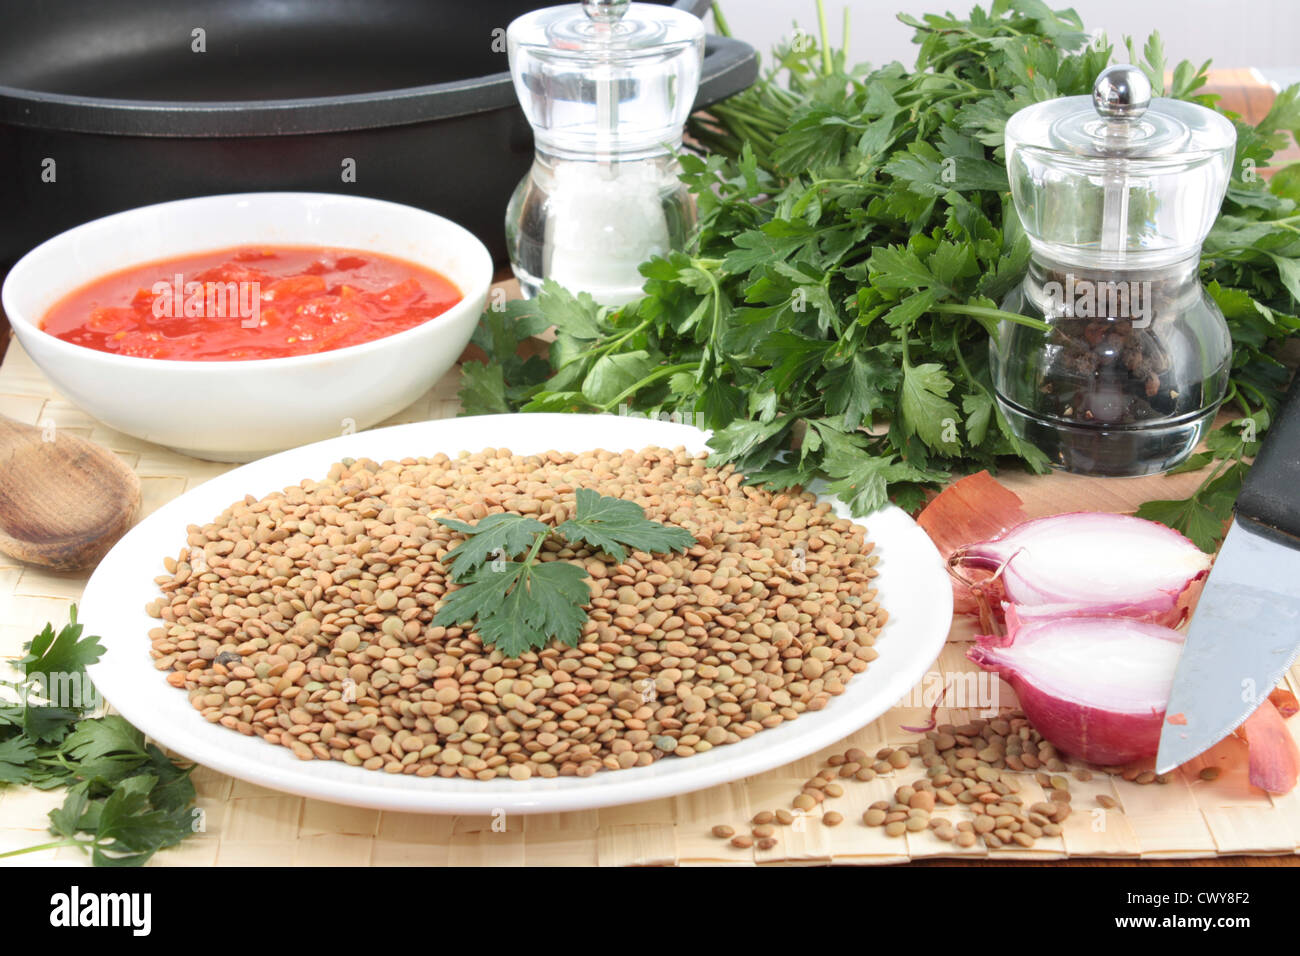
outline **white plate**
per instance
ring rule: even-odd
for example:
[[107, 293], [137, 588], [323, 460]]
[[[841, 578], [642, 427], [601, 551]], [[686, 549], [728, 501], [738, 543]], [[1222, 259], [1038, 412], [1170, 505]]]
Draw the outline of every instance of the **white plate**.
[[742, 741], [687, 758], [667, 757], [646, 768], [600, 772], [588, 778], [481, 781], [385, 774], [331, 761], [299, 761], [288, 749], [207, 722], [152, 664], [147, 633], [157, 622], [145, 613], [145, 605], [159, 594], [151, 579], [162, 572], [162, 558], [180, 550], [188, 524], [205, 524], [246, 494], [261, 496], [325, 474], [330, 465], [346, 457], [392, 460], [500, 446], [523, 455], [547, 450], [638, 449], [651, 445], [706, 450], [706, 433], [689, 426], [646, 419], [592, 415], [527, 414], [430, 421], [352, 434], [273, 455], [214, 478], [158, 509], [124, 537], [102, 561], [85, 590], [79, 614], [89, 633], [100, 634], [107, 653], [90, 671], [95, 685], [124, 717], [162, 745], [205, 766], [280, 791], [351, 805], [414, 812], [477, 814], [568, 811], [637, 802], [692, 791], [743, 778], [785, 765], [837, 742], [880, 716], [920, 681], [943, 647], [952, 615], [951, 590], [941, 557], [923, 531], [902, 511], [891, 506], [863, 520], [879, 554], [878, 598], [891, 615], [878, 641], [879, 658], [826, 707]]

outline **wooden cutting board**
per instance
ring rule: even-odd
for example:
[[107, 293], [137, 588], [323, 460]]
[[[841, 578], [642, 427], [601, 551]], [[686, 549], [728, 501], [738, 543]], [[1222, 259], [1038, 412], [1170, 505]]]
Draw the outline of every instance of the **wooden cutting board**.
[[[777, 847], [767, 851], [733, 849], [708, 833], [716, 823], [740, 828], [756, 810], [784, 807], [829, 754], [854, 746], [868, 750], [915, 741], [916, 735], [900, 728], [926, 720], [925, 689], [975, 669], [963, 657], [971, 628], [957, 625], [931, 676], [885, 716], [824, 753], [753, 778], [674, 798], [597, 811], [508, 818], [503, 829], [489, 817], [428, 816], [357, 809], [281, 794], [201, 768], [195, 774], [206, 830], [175, 849], [157, 855], [152, 866], [327, 864], [333, 865], [552, 864], [886, 864], [956, 858], [958, 862], [1169, 859], [1265, 854], [1294, 858], [1300, 847], [1300, 793], [1274, 798], [1248, 786], [1243, 765], [1211, 784], [1184, 770], [1167, 786], [1140, 786], [1105, 777], [1073, 785], [1076, 809], [1061, 838], [1041, 840], [1031, 851], [958, 851], [927, 833], [892, 840], [858, 822], [867, 805], [920, 774], [913, 766], [898, 779], [883, 777], [869, 784], [849, 783], [844, 796], [825, 805], [842, 813], [846, 822], [832, 830], [813, 819], [801, 833], [782, 827]], [[110, 447], [140, 476], [144, 515], [186, 490], [234, 466], [194, 460], [111, 430], [57, 396], [20, 347], [13, 342], [0, 368], [0, 413], [34, 425], [47, 422]], [[66, 619], [68, 605], [78, 599], [88, 574], [47, 572], [0, 557], [0, 659], [13, 658], [46, 622]], [[1035, 477], [1013, 472], [1002, 475], [1034, 515], [1077, 509], [1128, 511], [1145, 499], [1186, 495], [1198, 478], [1091, 479], [1065, 475]], [[0, 790], [0, 852], [45, 841], [46, 813], [62, 801], [62, 794], [12, 787]], [[448, 417], [457, 413], [455, 370], [389, 424]], [[79, 851], [66, 848], [22, 859], [85, 862]], [[1124, 812], [1092, 813], [1098, 792], [1115, 797]], [[939, 721], [961, 723], [976, 715], [971, 711], [941, 708]], [[1229, 741], [1203, 761], [1219, 762], [1240, 745]], [[1293, 690], [1300, 690], [1300, 674], [1294, 669], [1287, 679]], [[1039, 798], [1031, 778], [1023, 795]], [[1004, 685], [1002, 701], [1010, 705], [1015, 697]]]

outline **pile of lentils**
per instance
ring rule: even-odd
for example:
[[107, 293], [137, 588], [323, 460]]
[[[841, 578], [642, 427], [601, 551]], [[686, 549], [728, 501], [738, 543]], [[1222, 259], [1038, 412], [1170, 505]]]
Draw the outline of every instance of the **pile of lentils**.
[[[809, 493], [775, 493], [744, 485], [735, 470], [709, 468], [703, 455], [652, 447], [638, 451], [515, 455], [505, 448], [397, 461], [343, 460], [322, 479], [235, 503], [208, 524], [189, 526], [187, 544], [155, 580], [163, 595], [146, 608], [161, 623], [150, 632], [154, 663], [208, 721], [290, 748], [301, 759], [335, 760], [386, 773], [481, 779], [572, 776], [648, 765], [668, 755], [686, 757], [741, 740], [824, 706], [878, 656], [874, 645], [887, 619], [873, 586], [878, 558], [864, 528], [837, 517]], [[514, 659], [484, 645], [472, 630], [430, 624], [450, 586], [444, 558], [463, 538], [434, 520], [443, 515], [471, 523], [497, 511], [525, 514], [553, 526], [571, 517], [578, 487], [637, 502], [650, 519], [686, 528], [698, 541], [684, 556], [632, 553], [621, 565], [608, 556], [549, 537], [539, 557], [580, 563], [589, 573], [590, 611], [576, 647], [557, 643]]]
[[[862, 823], [895, 837], [932, 830], [937, 839], [968, 849], [980, 842], [989, 849], [1033, 847], [1039, 838], [1061, 836], [1063, 824], [1072, 811], [1069, 776], [1081, 782], [1093, 779], [1094, 769], [1071, 765], [1035, 730], [1022, 711], [1013, 711], [997, 718], [973, 720], [963, 725], [943, 724], [928, 732], [915, 744], [882, 748], [871, 755], [857, 747], [830, 756], [785, 809], [758, 811], [751, 820], [751, 835], [738, 834], [733, 826], [722, 824], [712, 827], [712, 834], [739, 849], [776, 847], [775, 826], [792, 824], [829, 799], [843, 796], [846, 783], [871, 782], [884, 775], [902, 776], [919, 759], [926, 775], [896, 788], [892, 800], [876, 801], [863, 815]], [[1170, 774], [1158, 775], [1145, 765], [1096, 768], [1101, 772], [1137, 784], [1169, 783]], [[1023, 781], [1031, 774], [1048, 799], [1027, 805], [1021, 795]], [[820, 823], [837, 827], [845, 819], [839, 811], [825, 810]], [[1118, 809], [1118, 800], [1100, 793], [1096, 803], [1107, 810]], [[1206, 781], [1217, 778], [1217, 769], [1209, 768], [1200, 775]], [[954, 819], [939, 811], [957, 810], [964, 819]]]

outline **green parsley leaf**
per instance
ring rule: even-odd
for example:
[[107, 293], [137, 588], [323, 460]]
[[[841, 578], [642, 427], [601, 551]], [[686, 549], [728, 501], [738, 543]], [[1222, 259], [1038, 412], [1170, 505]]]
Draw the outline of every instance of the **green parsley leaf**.
[[461, 365], [462, 381], [458, 396], [464, 413], [473, 415], [508, 413], [511, 409], [507, 398], [503, 366], [499, 364], [487, 364], [476, 362], [466, 362]]
[[475, 526], [453, 519], [438, 517], [436, 521], [466, 536], [466, 540], [457, 545], [449, 554], [451, 559], [450, 568], [455, 578], [468, 574], [491, 559], [500, 560], [524, 550], [532, 544], [537, 534], [548, 532], [548, 527], [541, 522], [523, 515], [508, 513], [496, 513], [483, 518]]
[[[652, 553], [683, 551], [696, 541], [687, 531], [650, 521], [637, 503], [604, 496], [590, 489], [577, 489], [574, 516], [553, 529], [534, 519], [506, 513], [490, 515], [473, 526], [453, 519], [439, 518], [440, 523], [467, 536], [465, 541], [449, 552], [451, 578], [459, 586], [447, 594], [433, 618], [433, 625], [450, 627], [472, 622], [482, 642], [513, 658], [556, 641], [575, 646], [588, 615], [584, 608], [590, 600], [586, 568], [566, 561], [538, 559], [538, 553], [546, 537], [551, 534], [604, 551], [621, 563], [627, 556], [627, 548]], [[527, 554], [521, 562], [510, 557], [527, 549]]]
[[99, 816], [97, 832], [100, 842], [111, 841], [107, 848], [138, 852], [155, 850], [179, 841], [186, 834], [178, 829], [176, 819], [165, 811], [151, 808], [151, 794], [158, 781], [151, 775], [139, 775], [128, 779], [117, 786], [106, 800]]
[[147, 755], [144, 746], [144, 735], [119, 715], [108, 715], [101, 719], [81, 721], [64, 742], [64, 748], [70, 757], [81, 762], [101, 759], [113, 755], [125, 755], [143, 760]]
[[63, 805], [49, 813], [50, 830], [59, 841], [0, 853], [2, 858], [57, 846], [75, 846], [89, 851], [96, 866], [142, 865], [159, 849], [176, 844], [190, 834], [195, 791], [190, 777], [193, 767], [176, 763], [120, 716], [85, 717], [97, 701], [84, 669], [104, 652], [96, 637], [84, 637], [73, 606], [69, 624], [56, 633], [50, 624], [27, 645], [27, 655], [18, 662], [25, 678], [21, 684], [9, 684], [21, 692], [22, 703], [0, 706], [0, 784], [28, 784], [43, 790], [68, 787]]
[[629, 388], [648, 375], [655, 365], [649, 353], [643, 350], [604, 355], [595, 362], [582, 385], [582, 395], [594, 406], [603, 406], [614, 401]]
[[956, 407], [944, 397], [953, 389], [953, 384], [939, 364], [932, 363], [914, 367], [904, 364], [900, 410], [904, 434], [917, 434], [931, 448], [953, 454], [959, 453], [962, 447], [955, 428], [959, 417]]
[[696, 543], [694, 537], [684, 529], [666, 525], [647, 519], [643, 508], [635, 502], [604, 496], [590, 489], [580, 488], [576, 490], [576, 504], [574, 517], [560, 524], [555, 531], [571, 541], [581, 541], [606, 552], [621, 564], [627, 557], [626, 548], [649, 553], [683, 552]]
[[0, 784], [21, 784], [29, 782], [31, 772], [27, 765], [37, 757], [37, 751], [31, 740], [19, 736], [0, 743]]
[[936, 480], [937, 476], [896, 461], [896, 456], [873, 456], [862, 454], [853, 459], [842, 457], [830, 463], [828, 467], [836, 478], [826, 487], [847, 503], [854, 517], [868, 515], [888, 502], [888, 488], [894, 482], [926, 482]]
[[855, 429], [865, 423], [870, 423], [874, 413], [887, 407], [887, 394], [897, 387], [901, 374], [884, 349], [870, 352], [855, 352], [845, 365], [828, 371], [822, 378], [827, 410], [831, 415], [842, 416], [844, 428]]
[[87, 831], [97, 825], [99, 806], [95, 805], [93, 815], [91, 811], [92, 804], [89, 794], [89, 785], [84, 783], [70, 787], [64, 802], [60, 807], [50, 811], [48, 815], [51, 822], [50, 829], [55, 835], [75, 839], [79, 833]]
[[21, 689], [25, 700], [21, 718], [24, 733], [36, 742], [56, 741], [65, 735], [73, 724], [95, 701], [95, 694], [85, 668], [100, 658], [104, 650], [96, 636], [82, 637], [83, 626], [77, 622], [75, 605], [70, 611], [70, 622], [56, 633], [50, 623], [25, 646], [26, 654], [16, 663], [26, 678]]
[[77, 622], [75, 605], [70, 612], [70, 622], [56, 634], [49, 623], [26, 647], [27, 654], [17, 662], [35, 693], [47, 700], [62, 696], [61, 692], [85, 679], [87, 666], [99, 660], [104, 650], [97, 636], [82, 637], [83, 626]]
[[[576, 645], [588, 613], [582, 607], [591, 600], [586, 570], [577, 565], [557, 560], [516, 565], [512, 587], [502, 600], [478, 619], [476, 628], [485, 645], [492, 646], [511, 658], [517, 658], [525, 652], [545, 646], [553, 640], [572, 646]], [[495, 573], [481, 571], [478, 576]]]
[[1153, 500], [1143, 503], [1135, 513], [1137, 517], [1165, 524], [1182, 533], [1206, 553], [1213, 553], [1223, 533], [1225, 519], [1209, 504], [1197, 496], [1181, 500]]
[[463, 576], [452, 574], [460, 587], [448, 593], [442, 605], [435, 615], [432, 622], [434, 626], [454, 626], [487, 616], [502, 604], [511, 587], [516, 583], [524, 566], [521, 562], [507, 561], [495, 567], [482, 568]]
[[452, 591], [434, 618], [434, 625], [452, 626], [474, 620], [476, 630], [485, 645], [494, 647], [511, 658], [517, 658], [527, 651], [543, 647], [555, 639], [574, 646], [588, 616], [582, 607], [591, 600], [585, 568], [563, 561], [511, 561], [499, 570], [489, 566], [477, 570]]

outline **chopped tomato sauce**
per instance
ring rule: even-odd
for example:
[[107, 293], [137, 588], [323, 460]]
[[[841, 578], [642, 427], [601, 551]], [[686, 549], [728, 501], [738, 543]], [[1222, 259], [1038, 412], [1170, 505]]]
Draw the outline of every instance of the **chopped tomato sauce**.
[[272, 246], [225, 249], [139, 265], [99, 278], [58, 301], [42, 319], [41, 329], [63, 340], [100, 351], [135, 357], [199, 361], [226, 361], [275, 358], [329, 351], [390, 336], [433, 319], [462, 300], [461, 291], [444, 276], [416, 264], [372, 252], [309, 247]]

